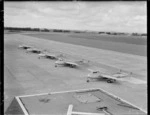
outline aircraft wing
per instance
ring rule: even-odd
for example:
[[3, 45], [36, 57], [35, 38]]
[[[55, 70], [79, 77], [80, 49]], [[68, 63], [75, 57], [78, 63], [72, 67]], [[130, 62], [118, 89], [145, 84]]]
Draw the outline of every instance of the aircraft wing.
[[41, 53], [37, 55], [42, 56], [43, 56], [44, 58], [45, 54]]
[[[34, 49], [29, 49], [29, 51], [41, 51], [39, 49], [33, 48]], [[28, 50], [28, 49], [27, 48], [27, 50]]]
[[26, 50], [28, 51], [32, 51], [34, 49], [31, 48], [29, 49]]
[[59, 60], [55, 62], [55, 66], [60, 65], [69, 66], [73, 68], [79, 65], [77, 64], [72, 62], [68, 62], [67, 60], [67, 62], [63, 60]]
[[78, 64], [71, 62], [65, 62], [66, 64], [74, 66], [78, 66]]
[[100, 75], [104, 78], [106, 78], [115, 79], [115, 78], [109, 75], [104, 74]]
[[46, 57], [55, 58], [57, 58], [57, 56], [52, 54], [45, 54]]
[[[89, 73], [87, 78], [94, 79], [102, 79], [100, 78], [105, 79], [106, 79], [108, 83], [112, 83], [118, 80], [119, 81], [127, 81], [123, 78], [125, 77], [116, 76], [103, 73], [102, 73], [99, 71], [91, 71], [93, 72]], [[89, 79], [87, 79], [87, 82], [89, 82]], [[125, 75], [124, 73], [123, 75]]]
[[118, 78], [123, 78], [128, 76], [130, 74], [124, 73], [118, 73], [111, 76]]
[[23, 48], [26, 49], [31, 48], [31, 46], [23, 45], [19, 45], [19, 48]]
[[31, 52], [40, 54], [42, 51], [38, 49], [33, 49], [35, 48], [31, 49], [27, 49], [27, 52]]
[[63, 61], [58, 60], [54, 63], [60, 65], [65, 64], [65, 62]]
[[114, 76], [104, 74], [100, 76], [102, 77], [100, 78], [105, 78], [115, 80], [125, 81], [121, 78], [118, 78]]

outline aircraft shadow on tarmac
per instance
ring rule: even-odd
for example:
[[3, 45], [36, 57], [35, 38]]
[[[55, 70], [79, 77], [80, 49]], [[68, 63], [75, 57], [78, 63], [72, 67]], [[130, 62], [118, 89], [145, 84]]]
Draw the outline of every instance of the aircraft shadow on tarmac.
[[97, 79], [89, 80], [91, 81], [87, 83], [92, 83], [90, 82], [94, 83], [92, 82], [97, 83], [104, 83], [114, 85], [122, 85], [121, 81], [116, 81], [113, 83], [107, 83], [107, 80], [102, 78]]

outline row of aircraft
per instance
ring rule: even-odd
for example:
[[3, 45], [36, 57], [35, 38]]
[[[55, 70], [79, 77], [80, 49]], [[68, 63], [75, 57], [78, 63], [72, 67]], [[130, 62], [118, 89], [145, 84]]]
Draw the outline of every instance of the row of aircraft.
[[[28, 52], [36, 53], [40, 56], [37, 58], [41, 59], [42, 57], [50, 59], [56, 60], [55, 65], [55, 67], [62, 66], [67, 66], [73, 68], [75, 68], [79, 66], [79, 64], [77, 62], [67, 61], [60, 57], [62, 56], [58, 55], [57, 55], [49, 53], [45, 50], [41, 50], [33, 47], [31, 46], [24, 45], [20, 45], [19, 48], [26, 49], [28, 54]], [[89, 68], [90, 73], [87, 76], [87, 82], [89, 82], [94, 79], [103, 79], [107, 81], [107, 83], [113, 83], [117, 81], [124, 81], [125, 76], [126, 77], [130, 77], [132, 74], [132, 72], [129, 74], [122, 72], [122, 70], [120, 70], [120, 71], [116, 73], [111, 75], [104, 73], [100, 72], [102, 71], [96, 70], [90, 70]], [[78, 62], [83, 62], [83, 60], [82, 60]]]
[[51, 53], [46, 52], [46, 50], [42, 50], [35, 48], [31, 46], [24, 45], [20, 45], [19, 48], [26, 49], [27, 51], [27, 53], [32, 52], [33, 53], [37, 53], [39, 55], [39, 59], [43, 57], [50, 59], [58, 60], [55, 62], [55, 67], [62, 66], [67, 66], [73, 68], [77, 67], [80, 65], [78, 63], [64, 60], [63, 58], [60, 58], [60, 55], [56, 55]]
[[45, 58], [57, 60], [55, 63], [55, 67], [62, 66], [67, 66], [73, 68], [80, 66], [77, 64], [77, 63], [69, 61], [65, 61], [62, 57], [61, 59], [59, 55], [58, 55], [47, 53], [40, 53], [39, 56], [39, 60], [41, 57], [45, 57]]

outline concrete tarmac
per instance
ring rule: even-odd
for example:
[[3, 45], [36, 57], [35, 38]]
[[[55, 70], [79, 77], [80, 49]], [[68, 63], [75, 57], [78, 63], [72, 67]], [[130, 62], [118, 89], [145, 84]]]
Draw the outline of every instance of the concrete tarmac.
[[[39, 93], [69, 90], [93, 88], [101, 88], [117, 96], [118, 96], [143, 109], [143, 110], [147, 110], [147, 66], [146, 68], [147, 61], [146, 57], [128, 54], [106, 50], [92, 48], [64, 43], [53, 41], [43, 39], [39, 39], [35, 37], [31, 37], [23, 35], [15, 34], [5, 34], [4, 37], [4, 84], [5, 104], [4, 108], [6, 110], [14, 96]], [[86, 76], [89, 72], [88, 68], [92, 69], [98, 65], [90, 66], [84, 69], [76, 69], [64, 67], [60, 67], [56, 68], [54, 66], [54, 60], [42, 59], [38, 59], [38, 54], [27, 53], [23, 50], [16, 48], [21, 44], [26, 44], [34, 46], [38, 48], [62, 52], [69, 55], [73, 57], [83, 58], [94, 62], [91, 63], [96, 63], [102, 68], [107, 70], [116, 72], [119, 68], [129, 72], [132, 72], [136, 75], [131, 79], [135, 82], [118, 82], [113, 84], [109, 84], [105, 81], [99, 81], [87, 83], [86, 80]]]

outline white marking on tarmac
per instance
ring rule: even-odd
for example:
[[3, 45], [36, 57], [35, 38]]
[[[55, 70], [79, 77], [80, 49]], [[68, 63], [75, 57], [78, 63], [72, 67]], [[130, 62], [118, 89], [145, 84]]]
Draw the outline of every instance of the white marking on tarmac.
[[129, 77], [126, 79], [123, 80], [133, 84], [147, 84], [147, 81], [144, 81], [133, 77]]
[[83, 115], [107, 115], [103, 113], [92, 113], [80, 112], [72, 112], [72, 114]]
[[72, 115], [72, 113], [73, 105], [69, 105], [67, 113], [67, 115]]
[[82, 112], [78, 112], [72, 111], [73, 109], [73, 105], [71, 103], [68, 108], [67, 115], [77, 114], [78, 115], [106, 115], [103, 113], [92, 113]]
[[24, 113], [24, 115], [29, 115], [24, 106], [20, 100], [19, 97], [15, 97], [18, 102]]
[[88, 91], [95, 90], [101, 90], [97, 88], [91, 88], [89, 89], [84, 89], [74, 90], [64, 91], [54, 92], [46, 93], [42, 93], [36, 94], [28, 95], [16, 96], [19, 97], [26, 97], [35, 96], [46, 95], [51, 94], [64, 93], [75, 92], [79, 91], [83, 91], [90, 90]]

